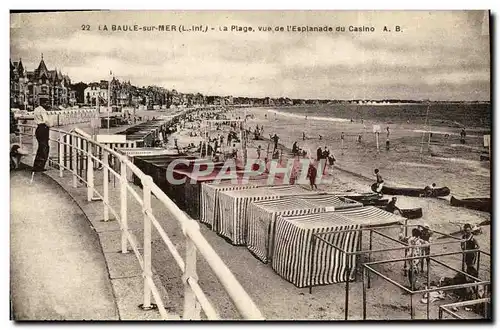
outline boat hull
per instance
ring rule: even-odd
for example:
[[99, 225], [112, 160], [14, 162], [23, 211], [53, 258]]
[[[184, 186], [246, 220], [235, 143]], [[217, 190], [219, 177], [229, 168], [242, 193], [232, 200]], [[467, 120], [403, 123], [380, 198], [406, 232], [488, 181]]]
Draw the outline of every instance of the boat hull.
[[[436, 188], [433, 192], [431, 196], [426, 196], [426, 192], [425, 189], [415, 188], [401, 188], [384, 186], [381, 192], [382, 194], [393, 195], [398, 195], [414, 197], [443, 197], [449, 195], [450, 191], [448, 187]], [[377, 187], [377, 183], [375, 183], [370, 186], [372, 191], [376, 192]]]
[[486, 212], [491, 213], [491, 198], [476, 198], [458, 199], [453, 196], [452, 196], [450, 201], [450, 205], [458, 207], [464, 207], [470, 209]]

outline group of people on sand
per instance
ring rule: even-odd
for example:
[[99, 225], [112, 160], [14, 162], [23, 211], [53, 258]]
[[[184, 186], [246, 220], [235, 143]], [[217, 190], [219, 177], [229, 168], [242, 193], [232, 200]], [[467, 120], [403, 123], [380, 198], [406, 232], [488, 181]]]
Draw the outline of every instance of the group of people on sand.
[[[398, 239], [410, 247], [406, 251], [406, 257], [414, 258], [405, 262], [403, 271], [408, 280], [408, 288], [412, 290], [418, 290], [417, 281], [419, 273], [424, 271], [425, 263], [429, 268], [429, 255], [431, 255], [431, 240], [433, 233], [428, 224], [424, 224], [412, 229], [410, 236], [405, 236], [403, 232], [404, 228], [402, 225]], [[478, 255], [479, 245], [474, 236], [474, 228], [469, 224], [465, 224], [462, 229], [463, 233], [462, 236], [461, 249], [465, 252], [463, 257], [465, 273], [469, 275], [478, 278], [478, 272], [476, 268]], [[472, 283], [473, 281], [470, 277], [460, 273], [454, 278], [450, 278], [440, 281], [440, 286], [457, 284]], [[396, 205], [397, 197], [392, 197], [391, 201], [386, 205], [385, 210], [391, 213], [397, 213], [401, 214], [401, 210]], [[477, 288], [471, 288], [468, 290], [462, 289], [458, 290], [460, 299], [465, 300], [471, 299], [470, 296], [476, 294]], [[380, 194], [384, 185], [384, 181], [378, 168], [374, 170], [376, 176], [377, 186], [376, 191]], [[432, 185], [425, 188], [425, 196], [432, 196], [436, 185], [434, 182]]]
[[[428, 224], [424, 224], [412, 229], [411, 235], [406, 237], [403, 233], [403, 226], [399, 235], [399, 240], [409, 245], [406, 256], [413, 258], [408, 261], [408, 270], [406, 262], [403, 271], [408, 280], [408, 288], [412, 290], [419, 290], [417, 281], [419, 274], [424, 271], [424, 264], [428, 269], [431, 252], [431, 240], [433, 233]], [[472, 226], [469, 224], [465, 224], [462, 229], [461, 246], [461, 250], [464, 251], [463, 258], [465, 274], [459, 273], [453, 278], [441, 278], [440, 282], [440, 286], [459, 284], [471, 283], [475, 281], [470, 276], [477, 278], [478, 272], [476, 266], [480, 247], [472, 231]], [[472, 295], [476, 294], [477, 288], [472, 287], [468, 290], [460, 289], [458, 290], [460, 300], [470, 300]]]
[[325, 160], [327, 161], [329, 165], [333, 166], [334, 165], [336, 160], [332, 152], [331, 154], [327, 146], [325, 146], [323, 150], [322, 150], [320, 146], [316, 151], [316, 159], [318, 162], [324, 159]]

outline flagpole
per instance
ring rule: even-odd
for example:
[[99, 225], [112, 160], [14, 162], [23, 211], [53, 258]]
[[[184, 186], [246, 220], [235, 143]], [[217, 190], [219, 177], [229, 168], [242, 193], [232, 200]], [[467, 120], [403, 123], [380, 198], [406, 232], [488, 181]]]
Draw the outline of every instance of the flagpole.
[[110, 77], [108, 81], [108, 100], [107, 123], [107, 127], [108, 133], [109, 135], [110, 123], [110, 118], [109, 114], [110, 110], [110, 86], [112, 74], [112, 71], [110, 71]]

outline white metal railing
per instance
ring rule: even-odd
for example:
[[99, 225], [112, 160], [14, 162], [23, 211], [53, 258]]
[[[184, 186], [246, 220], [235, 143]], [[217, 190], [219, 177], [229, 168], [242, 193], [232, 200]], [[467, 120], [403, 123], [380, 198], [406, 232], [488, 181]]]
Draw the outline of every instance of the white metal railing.
[[[47, 111], [48, 121], [49, 126], [61, 126], [82, 123], [89, 122], [98, 115], [97, 110], [95, 109], [73, 109], [69, 110]], [[30, 117], [31, 112], [26, 115]], [[31, 116], [31, 120], [33, 119]]]
[[[49, 140], [57, 144], [58, 156], [56, 161], [49, 160], [49, 166], [57, 165], [61, 178], [65, 169], [73, 174], [73, 186], [77, 188], [79, 179], [87, 185], [87, 201], [101, 200], [103, 204], [104, 221], [109, 221], [111, 212], [121, 227], [121, 252], [127, 253], [129, 244], [136, 256], [142, 269], [144, 281], [143, 308], [150, 309], [154, 307], [151, 301], [152, 295], [162, 318], [167, 319], [168, 315], [152, 276], [151, 255], [151, 242], [152, 228], [155, 228], [166, 245], [183, 274], [182, 278], [184, 285], [184, 303], [182, 320], [201, 320], [201, 309], [208, 319], [220, 319], [219, 315], [206, 296], [199, 284], [196, 266], [198, 253], [204, 258], [233, 302], [237, 310], [244, 319], [263, 320], [263, 316], [251, 298], [202, 234], [196, 221], [190, 218], [155, 184], [150, 176], [146, 175], [125, 156], [104, 145], [77, 133], [51, 128], [49, 130], [58, 136]], [[185, 258], [183, 259], [173, 243], [152, 212], [151, 200], [153, 194], [170, 212], [180, 224], [186, 240]], [[129, 232], [127, 214], [127, 195], [129, 191], [142, 207], [144, 232], [143, 239], [143, 254], [141, 255], [134, 236]], [[119, 179], [120, 185], [120, 210], [115, 210], [111, 205], [109, 199], [109, 174]], [[94, 188], [94, 163], [103, 167], [103, 191], [102, 195]], [[22, 136], [31, 136], [34, 155], [36, 143], [34, 126], [20, 124], [20, 142], [22, 146]], [[142, 197], [131, 187], [127, 177], [129, 170], [141, 180], [143, 192]], [[70, 162], [65, 163], [63, 148], [69, 148]], [[119, 160], [120, 168], [110, 165], [110, 159]], [[86, 174], [82, 173], [82, 159], [86, 160]], [[102, 151], [102, 157], [92, 152], [97, 148]], [[62, 137], [71, 135], [71, 143]]]

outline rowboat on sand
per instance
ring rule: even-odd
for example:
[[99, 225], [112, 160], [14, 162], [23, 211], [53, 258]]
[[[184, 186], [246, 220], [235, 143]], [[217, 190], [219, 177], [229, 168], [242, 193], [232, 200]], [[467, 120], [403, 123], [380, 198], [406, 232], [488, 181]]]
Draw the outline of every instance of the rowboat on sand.
[[475, 210], [483, 211], [486, 212], [491, 213], [491, 198], [470, 198], [460, 199], [456, 198], [453, 196], [451, 196], [450, 205], [459, 207], [463, 207]]
[[[436, 188], [432, 190], [423, 188], [411, 188], [391, 187], [383, 185], [382, 189], [380, 193], [390, 195], [400, 195], [414, 197], [442, 197], [446, 196], [450, 194], [450, 189], [447, 187]], [[377, 192], [377, 183], [371, 185], [371, 191]]]

